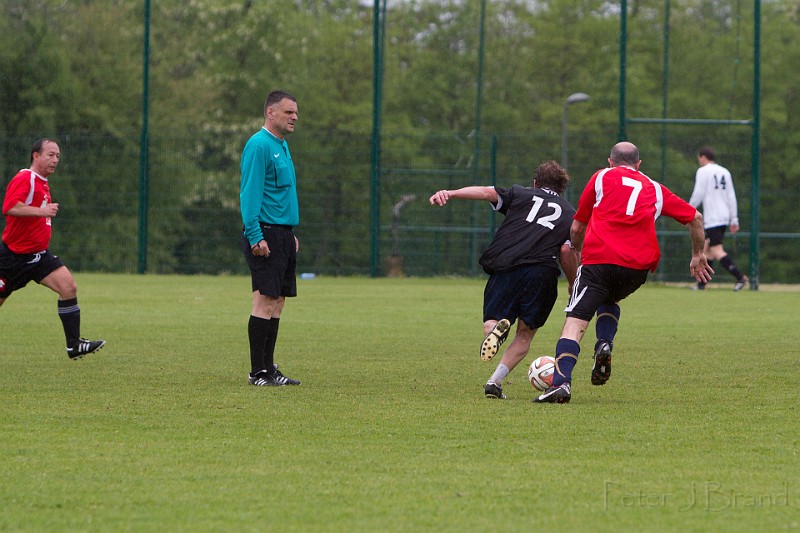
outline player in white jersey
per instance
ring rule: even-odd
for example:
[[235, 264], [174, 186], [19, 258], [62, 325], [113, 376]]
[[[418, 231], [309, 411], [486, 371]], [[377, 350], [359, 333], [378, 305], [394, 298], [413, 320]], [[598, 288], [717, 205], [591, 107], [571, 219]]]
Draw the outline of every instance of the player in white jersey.
[[[696, 172], [694, 189], [689, 202], [696, 209], [701, 203], [706, 238], [705, 253], [710, 264], [715, 258], [736, 280], [733, 290], [740, 291], [750, 280], [739, 270], [723, 247], [723, 238], [727, 227], [732, 234], [739, 231], [738, 210], [733, 181], [729, 170], [715, 162], [715, 153], [711, 147], [706, 146], [699, 150], [697, 159], [700, 166]], [[692, 288], [705, 289], [705, 283], [699, 283]]]

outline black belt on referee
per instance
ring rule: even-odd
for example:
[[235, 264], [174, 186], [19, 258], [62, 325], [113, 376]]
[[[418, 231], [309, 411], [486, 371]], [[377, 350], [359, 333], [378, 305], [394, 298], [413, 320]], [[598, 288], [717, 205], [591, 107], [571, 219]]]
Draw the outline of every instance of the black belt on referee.
[[280, 224], [276, 224], [264, 223], [260, 222], [259, 224], [262, 229], [271, 228], [275, 228], [284, 229], [292, 231], [293, 230], [293, 226]]

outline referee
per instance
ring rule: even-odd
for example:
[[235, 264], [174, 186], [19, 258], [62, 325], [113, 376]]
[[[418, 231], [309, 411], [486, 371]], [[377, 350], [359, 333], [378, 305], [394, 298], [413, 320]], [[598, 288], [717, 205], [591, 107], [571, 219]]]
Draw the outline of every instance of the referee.
[[293, 132], [298, 116], [296, 97], [287, 92], [274, 90], [266, 98], [264, 106], [265, 125], [248, 140], [243, 150], [241, 161], [240, 209], [244, 227], [241, 242], [242, 250], [251, 273], [253, 302], [248, 328], [251, 368], [247, 381], [254, 386], [271, 386], [300, 385], [299, 381], [284, 376], [274, 362], [274, 353], [285, 297], [296, 297], [296, 255], [299, 244], [292, 230], [299, 222], [299, 209], [294, 166], [285, 136]]

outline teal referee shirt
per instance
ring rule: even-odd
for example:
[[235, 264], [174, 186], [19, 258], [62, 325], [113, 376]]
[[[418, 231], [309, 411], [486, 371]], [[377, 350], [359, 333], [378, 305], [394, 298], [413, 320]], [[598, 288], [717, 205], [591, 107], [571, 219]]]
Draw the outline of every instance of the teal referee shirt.
[[244, 226], [244, 233], [252, 247], [264, 238], [259, 224], [269, 224], [293, 226], [299, 225], [299, 206], [296, 185], [296, 175], [288, 145], [285, 140], [280, 140], [263, 127], [251, 137], [244, 147], [241, 159], [240, 209]]

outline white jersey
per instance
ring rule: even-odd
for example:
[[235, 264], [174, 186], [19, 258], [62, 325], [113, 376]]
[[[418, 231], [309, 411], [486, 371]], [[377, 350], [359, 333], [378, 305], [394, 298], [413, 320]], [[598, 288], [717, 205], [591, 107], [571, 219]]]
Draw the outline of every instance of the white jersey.
[[700, 204], [704, 205], [702, 211], [705, 228], [723, 226], [738, 225], [738, 210], [734, 187], [730, 172], [724, 167], [712, 162], [698, 168], [696, 172], [694, 189], [689, 202], [696, 209]]

